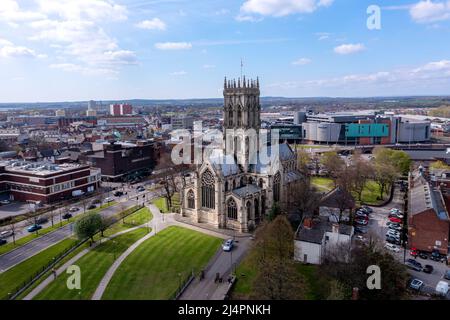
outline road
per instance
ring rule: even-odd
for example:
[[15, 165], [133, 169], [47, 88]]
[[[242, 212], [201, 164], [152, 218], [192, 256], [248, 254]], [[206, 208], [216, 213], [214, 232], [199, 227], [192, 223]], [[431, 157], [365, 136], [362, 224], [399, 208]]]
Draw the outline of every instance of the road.
[[[182, 300], [223, 300], [226, 290], [228, 277], [232, 268], [234, 270], [239, 262], [247, 252], [252, 241], [249, 237], [243, 238], [236, 238], [236, 244], [231, 252], [225, 252], [221, 249], [212, 260], [203, 280], [195, 279], [182, 294], [179, 299]], [[215, 282], [216, 273], [219, 273], [224, 282], [221, 284]]]
[[[370, 216], [369, 225], [369, 233], [364, 237], [374, 236], [384, 242], [385, 236], [388, 229], [385, 224], [389, 221], [388, 215], [391, 208], [395, 208], [403, 210], [403, 193], [399, 192], [399, 188], [395, 188], [395, 191], [393, 201], [386, 206], [378, 208], [372, 206], [373, 212]], [[415, 259], [424, 266], [427, 264], [433, 266], [434, 270], [431, 274], [429, 274], [408, 269], [409, 274], [415, 278], [423, 281], [425, 286], [424, 291], [428, 293], [433, 293], [438, 282], [442, 280], [446, 281], [450, 283], [450, 281], [443, 279], [443, 274], [450, 268], [444, 263], [438, 262], [428, 259], [425, 260], [418, 257]], [[399, 253], [391, 252], [399, 261], [403, 263], [405, 259], [415, 258], [409, 254], [409, 250], [404, 250], [402, 247]], [[450, 300], [450, 292], [448, 297]]]

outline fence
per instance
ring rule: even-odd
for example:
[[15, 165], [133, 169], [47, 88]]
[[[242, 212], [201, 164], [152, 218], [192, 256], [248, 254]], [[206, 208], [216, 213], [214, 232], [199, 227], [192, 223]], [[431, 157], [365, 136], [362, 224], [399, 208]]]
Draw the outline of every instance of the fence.
[[[87, 241], [88, 241], [88, 237], [86, 239], [79, 241], [72, 246], [66, 249], [55, 257], [27, 280], [6, 296], [1, 298], [0, 300], [14, 300], [30, 287], [43, 276], [52, 269], [55, 265], [72, 252]], [[122, 212], [124, 213], [120, 215], [120, 218], [125, 218], [143, 208], [145, 205], [138, 205], [127, 209]], [[108, 228], [118, 221], [118, 220], [111, 222], [108, 226]], [[94, 236], [102, 232], [100, 229]]]
[[59, 262], [65, 257], [87, 241], [89, 239], [84, 239], [86, 240], [79, 241], [70, 247], [66, 249], [60, 253], [33, 275], [31, 276], [29, 280], [24, 282], [14, 290], [6, 296], [1, 299], [4, 300], [13, 300], [16, 298], [31, 286], [38, 280], [55, 266]]
[[191, 272], [191, 273], [187, 275], [184, 279], [184, 281], [180, 281], [180, 285], [179, 286], [169, 299], [170, 300], [177, 300], [195, 278], [194, 271]]

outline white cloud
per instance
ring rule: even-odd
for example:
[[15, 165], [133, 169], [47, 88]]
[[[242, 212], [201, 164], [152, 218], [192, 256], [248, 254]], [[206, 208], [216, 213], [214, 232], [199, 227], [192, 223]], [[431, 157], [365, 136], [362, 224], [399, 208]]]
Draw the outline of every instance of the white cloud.
[[334, 88], [351, 89], [356, 86], [360, 86], [364, 87], [369, 86], [395, 86], [398, 84], [403, 87], [408, 86], [424, 85], [426, 83], [434, 83], [442, 81], [447, 82], [450, 78], [450, 60], [441, 60], [427, 63], [421, 66], [415, 68], [397, 69], [389, 71], [382, 71], [366, 74], [350, 74], [339, 77], [304, 81], [293, 81], [278, 83], [274, 83], [266, 86], [270, 88], [290, 89], [305, 88]]
[[243, 4], [240, 9], [241, 13], [250, 14], [256, 14], [264, 16], [270, 16], [279, 17], [299, 13], [311, 13], [315, 11], [320, 7], [326, 7], [330, 6], [333, 2], [333, 0], [246, 0]]
[[360, 52], [365, 50], [366, 48], [363, 44], [359, 43], [360, 44], [345, 44], [338, 46], [334, 48], [334, 52], [341, 55], [346, 55], [355, 53]]
[[162, 43], [156, 43], [154, 47], [160, 50], [188, 50], [192, 48], [192, 44], [188, 42], [166, 42]]
[[170, 73], [171, 76], [182, 76], [187, 74], [187, 72], [185, 71], [178, 71]]
[[11, 0], [1, 0], [0, 9], [0, 21], [3, 21], [12, 25], [17, 26], [16, 23], [31, 21], [39, 19], [45, 19], [45, 14], [35, 11], [25, 11], [21, 9], [17, 1]]
[[14, 45], [11, 41], [4, 39], [0, 39], [0, 57], [5, 58], [19, 58], [23, 57], [28, 58], [44, 58], [47, 56], [45, 55], [36, 53], [35, 50], [22, 46], [18, 46]]
[[213, 69], [217, 67], [214, 65], [206, 64], [202, 66], [204, 70], [205, 69]]
[[161, 20], [162, 19], [156, 18], [154, 18], [150, 20], [145, 20], [141, 22], [136, 25], [139, 28], [149, 30], [159, 30], [163, 31], [166, 30], [166, 23]]
[[313, 61], [311, 59], [305, 58], [301, 58], [297, 60], [292, 62], [292, 65], [300, 66], [309, 64]]
[[422, 23], [431, 23], [450, 19], [450, 1], [444, 2], [434, 2], [430, 0], [425, 0], [417, 3], [410, 8], [410, 14], [412, 18], [415, 22]]
[[118, 73], [116, 70], [105, 68], [85, 67], [87, 66], [78, 65], [70, 63], [62, 63], [58, 64], [51, 64], [49, 68], [61, 70], [67, 72], [80, 73], [84, 75], [92, 76], [107, 75], [112, 76], [110, 75], [115, 75]]
[[214, 12], [214, 15], [220, 16], [221, 15], [226, 15], [230, 13], [230, 10], [223, 8]]
[[330, 38], [331, 34], [332, 33], [323, 32], [319, 32], [315, 34], [318, 38], [319, 41], [325, 40]]

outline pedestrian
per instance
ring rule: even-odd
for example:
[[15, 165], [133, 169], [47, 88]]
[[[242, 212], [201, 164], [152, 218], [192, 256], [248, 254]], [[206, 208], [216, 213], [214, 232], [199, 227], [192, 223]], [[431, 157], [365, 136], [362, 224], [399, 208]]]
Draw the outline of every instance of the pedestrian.
[[53, 268], [52, 271], [52, 273], [54, 277], [55, 280], [57, 276], [57, 272], [55, 268]]

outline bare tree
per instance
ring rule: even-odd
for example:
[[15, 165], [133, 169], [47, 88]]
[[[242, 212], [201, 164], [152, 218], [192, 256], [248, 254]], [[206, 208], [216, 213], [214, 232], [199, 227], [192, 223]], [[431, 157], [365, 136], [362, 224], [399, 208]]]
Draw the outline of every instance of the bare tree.
[[287, 189], [288, 192], [286, 204], [287, 206], [287, 212], [298, 211], [302, 217], [306, 215], [312, 215], [317, 208], [318, 208], [320, 204], [321, 196], [311, 184], [310, 179], [305, 178], [297, 181], [289, 186]]
[[322, 155], [321, 159], [321, 163], [328, 172], [329, 176], [334, 180], [336, 186], [337, 184], [337, 179], [340, 173], [343, 169], [345, 167], [345, 163], [337, 153], [333, 151], [329, 151], [331, 152], [326, 152]]

